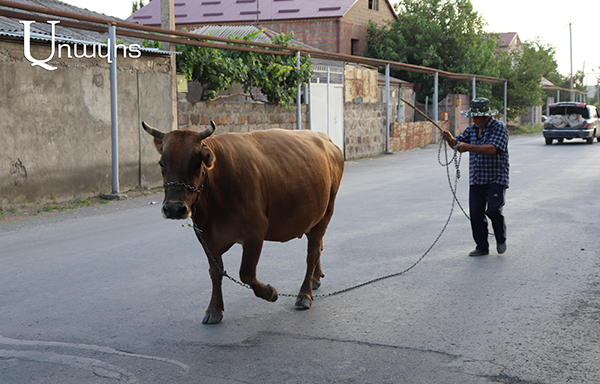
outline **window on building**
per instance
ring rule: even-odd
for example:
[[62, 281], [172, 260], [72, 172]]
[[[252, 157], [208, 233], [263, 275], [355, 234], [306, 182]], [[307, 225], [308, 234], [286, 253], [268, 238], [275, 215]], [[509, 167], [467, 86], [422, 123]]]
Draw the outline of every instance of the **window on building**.
[[351, 39], [351, 55], [358, 55], [359, 43], [359, 39]]
[[378, 11], [379, 9], [378, 4], [378, 0], [368, 0], [368, 5], [369, 9], [372, 9]]

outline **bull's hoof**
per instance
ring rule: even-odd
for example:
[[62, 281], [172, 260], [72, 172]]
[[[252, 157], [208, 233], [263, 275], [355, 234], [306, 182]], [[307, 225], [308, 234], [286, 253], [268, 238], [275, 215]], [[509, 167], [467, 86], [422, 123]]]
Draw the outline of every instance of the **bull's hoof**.
[[278, 294], [275, 288], [269, 285], [266, 287], [271, 289], [271, 294], [270, 298], [267, 299], [267, 301], [274, 302], [278, 299]]
[[320, 279], [326, 276], [322, 273], [319, 274], [321, 275], [317, 277], [312, 279], [312, 289], [315, 290], [320, 288], [321, 284]]
[[315, 279], [313, 279], [312, 282], [312, 289], [315, 290], [319, 289], [321, 285], [321, 282]]
[[301, 308], [308, 309], [311, 307], [313, 300], [309, 297], [305, 295], [298, 295], [296, 301], [295, 306]]
[[212, 314], [206, 313], [204, 318], [202, 321], [203, 324], [217, 324], [221, 322], [223, 317], [223, 314], [221, 313]]

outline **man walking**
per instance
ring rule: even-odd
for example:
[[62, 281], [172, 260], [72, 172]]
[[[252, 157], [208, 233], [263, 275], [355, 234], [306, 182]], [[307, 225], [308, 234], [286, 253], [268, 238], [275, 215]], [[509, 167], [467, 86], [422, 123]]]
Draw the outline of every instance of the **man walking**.
[[488, 230], [487, 217], [491, 220], [496, 242], [497, 252], [502, 255], [506, 250], [506, 225], [502, 210], [505, 203], [505, 192], [508, 187], [509, 175], [508, 132], [504, 123], [491, 117], [497, 114], [498, 110], [490, 110], [490, 101], [485, 98], [476, 98], [471, 101], [469, 110], [460, 112], [465, 116], [473, 118], [473, 123], [460, 135], [454, 138], [450, 132], [444, 131], [443, 138], [452, 148], [456, 148], [458, 152], [470, 152], [469, 173], [470, 190], [469, 194], [470, 216], [472, 232], [476, 247], [468, 256], [481, 256], [489, 254]]

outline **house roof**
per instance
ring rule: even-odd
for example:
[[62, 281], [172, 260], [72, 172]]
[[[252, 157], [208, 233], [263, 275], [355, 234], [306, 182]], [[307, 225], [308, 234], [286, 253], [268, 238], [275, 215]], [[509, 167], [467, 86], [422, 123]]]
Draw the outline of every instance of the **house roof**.
[[[64, 27], [60, 23], [55, 25], [55, 40], [58, 42], [64, 42], [91, 45], [100, 43], [108, 39], [108, 27], [106, 33], [76, 28]], [[18, 3], [60, 11], [118, 21], [123, 21], [122, 19], [91, 11], [67, 4], [61, 1], [55, 0], [11, 0]], [[0, 16], [0, 37], [13, 38], [21, 39], [24, 35], [24, 25], [15, 18]], [[31, 39], [36, 40], [50, 41], [52, 36], [52, 27], [49, 23], [36, 22], [30, 25]], [[127, 44], [142, 44], [142, 39], [135, 38], [124, 36], [118, 36]], [[0, 10], [12, 10], [27, 14], [36, 14], [30, 11], [0, 6]], [[150, 49], [140, 48], [140, 50], [145, 51], [157, 52], [157, 49]], [[57, 16], [56, 20], [61, 20]], [[87, 23], [83, 20], [81, 23]]]
[[[252, 33], [259, 31], [263, 32], [254, 37], [252, 41], [257, 42], [271, 44], [274, 36], [281, 34], [280, 32], [273, 31], [269, 29], [253, 25], [208, 25], [189, 31], [192, 33], [223, 38], [230, 38], [231, 36], [238, 37], [244, 37]], [[317, 49], [309, 45], [303, 43], [297, 40], [292, 39], [288, 45], [311, 49]]]
[[[11, 0], [19, 3], [24, 4], [83, 15], [97, 17], [114, 20], [122, 20], [117, 18], [79, 8], [56, 0]], [[89, 31], [81, 29], [63, 27], [59, 24], [56, 25], [56, 37], [69, 38], [82, 41], [88, 41], [99, 42], [108, 38], [108, 31], [104, 34], [94, 31]], [[22, 37], [23, 25], [17, 19], [0, 16], [0, 31], [10, 33], [19, 33]], [[37, 22], [31, 25], [32, 36], [42, 36], [46, 35], [50, 38], [51, 30], [51, 24]], [[22, 13], [33, 13], [28, 11], [19, 9], [12, 9]], [[0, 9], [9, 9], [9, 8], [0, 6]]]
[[[175, 24], [210, 24], [242, 22], [283, 20], [329, 18], [342, 18], [346, 13], [358, 0], [235, 0], [174, 0]], [[159, 0], [154, 0], [131, 15], [127, 20], [131, 22], [135, 22], [146, 25], [161, 25], [161, 9]], [[393, 10], [388, 0], [381, 0], [389, 7]]]
[[[257, 26], [251, 25], [208, 25], [189, 31], [192, 33], [223, 38], [230, 38], [231, 36], [238, 37], [244, 37], [252, 33], [254, 33], [260, 30]], [[271, 44], [271, 35], [265, 30], [264, 32], [254, 37], [252, 41]]]
[[[390, 86], [404, 86], [413, 87], [414, 85], [415, 84], [390, 76], [389, 75]], [[378, 72], [378, 86], [385, 86], [386, 80], [386, 78], [384, 74]]]
[[497, 41], [499, 48], [504, 49], [508, 49], [511, 45], [511, 43], [515, 42], [516, 44], [519, 40], [518, 33], [514, 32], [509, 32], [507, 33], [499, 33], [498, 35], [498, 39]]
[[552, 83], [547, 79], [543, 77], [542, 78], [540, 84], [543, 86], [554, 86], [554, 84]]

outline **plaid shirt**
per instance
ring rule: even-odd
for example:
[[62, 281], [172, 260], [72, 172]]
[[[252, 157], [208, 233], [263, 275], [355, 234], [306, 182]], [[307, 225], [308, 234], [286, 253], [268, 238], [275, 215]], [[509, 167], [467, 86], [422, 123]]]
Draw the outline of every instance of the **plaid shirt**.
[[497, 151], [495, 155], [483, 155], [470, 152], [470, 162], [469, 185], [481, 185], [495, 183], [502, 185], [508, 188], [509, 182], [508, 132], [503, 122], [492, 118], [483, 126], [481, 137], [479, 134], [479, 128], [474, 124], [470, 125], [462, 134], [456, 137], [457, 140], [465, 143], [479, 145], [490, 144], [496, 147]]

